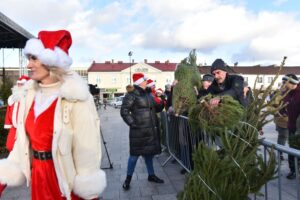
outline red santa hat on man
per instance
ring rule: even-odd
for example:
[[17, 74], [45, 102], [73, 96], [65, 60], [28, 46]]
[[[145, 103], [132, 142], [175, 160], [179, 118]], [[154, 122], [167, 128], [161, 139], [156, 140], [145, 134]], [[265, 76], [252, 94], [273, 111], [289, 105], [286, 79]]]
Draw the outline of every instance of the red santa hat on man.
[[49, 67], [53, 67], [53, 66], [62, 68], [66, 70], [69, 68], [72, 63], [72, 59], [68, 56], [68, 51], [72, 43], [72, 40], [70, 32], [65, 30], [59, 30], [57, 31], [40, 31], [37, 38], [33, 38], [28, 40], [24, 48], [24, 52], [26, 56], [32, 55], [37, 57], [43, 64]]
[[142, 73], [134, 73], [133, 75], [133, 79], [134, 85], [139, 85], [143, 82], [147, 80], [147, 77]]
[[22, 76], [18, 78], [17, 83], [18, 84], [23, 84], [30, 80], [31, 79], [27, 76], [23, 75]]
[[151, 87], [155, 86], [155, 82], [153, 80], [149, 79], [147, 81], [147, 87]]

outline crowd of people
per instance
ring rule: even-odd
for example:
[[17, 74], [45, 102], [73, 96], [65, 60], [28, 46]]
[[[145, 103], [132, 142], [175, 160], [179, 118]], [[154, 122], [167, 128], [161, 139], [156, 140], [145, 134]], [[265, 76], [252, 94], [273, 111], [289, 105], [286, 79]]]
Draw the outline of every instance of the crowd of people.
[[[152, 166], [151, 162], [146, 160], [150, 153], [152, 159], [153, 155], [157, 154], [161, 151], [155, 152], [142, 151], [150, 149], [147, 145], [155, 148], [155, 144], [147, 143], [149, 141], [159, 143], [157, 118], [153, 113], [160, 112], [163, 108], [170, 114], [174, 113], [172, 105], [172, 92], [174, 87], [176, 87], [177, 81], [175, 80], [172, 85], [167, 84], [164, 91], [160, 88], [155, 90], [155, 83], [150, 79], [146, 79], [144, 75], [140, 73], [140, 77], [144, 77], [141, 82], [134, 82], [134, 87], [125, 96], [121, 110], [121, 115], [126, 123], [130, 126], [130, 156], [128, 162], [128, 166], [127, 177], [123, 185], [124, 190], [128, 190], [134, 167], [138, 156], [144, 156], [150, 178], [154, 173]], [[212, 106], [217, 106], [220, 102], [219, 96], [228, 95], [239, 102], [243, 107], [247, 107], [254, 99], [252, 91], [247, 82], [245, 82], [242, 76], [228, 73], [229, 66], [221, 59], [217, 59], [212, 63], [211, 70], [211, 74], [205, 74], [202, 78], [202, 86], [199, 90], [195, 88], [195, 93], [198, 99], [209, 94], [216, 96], [209, 102]], [[282, 80], [281, 95], [286, 95], [281, 100], [288, 105], [275, 114], [274, 119], [278, 133], [278, 144], [285, 145], [286, 141], [288, 137], [299, 133], [295, 131], [300, 128], [300, 124], [296, 125], [300, 120], [300, 112], [299, 108], [300, 98], [300, 85], [297, 76], [293, 74], [286, 74]], [[290, 171], [287, 175], [288, 180], [296, 178], [294, 162], [294, 157], [289, 155], [289, 163]], [[146, 106], [151, 111], [151, 115], [144, 112]], [[158, 177], [156, 182], [162, 182]], [[140, 152], [137, 152], [133, 149], [139, 149]], [[139, 97], [143, 96], [143, 102]], [[282, 153], [280, 158], [284, 159]], [[143, 132], [148, 129], [147, 133]]]
[[[0, 195], [7, 186], [17, 186], [26, 183], [31, 185], [32, 199], [52, 199], [58, 200], [97, 199], [106, 186], [106, 180], [105, 173], [100, 169], [101, 154], [100, 121], [93, 99], [85, 82], [76, 74], [68, 70], [73, 60], [67, 55], [72, 42], [71, 34], [65, 30], [58, 31], [41, 31], [36, 38], [28, 40], [24, 50], [29, 62], [27, 67], [31, 72], [29, 77], [23, 76], [19, 78], [8, 103], [5, 126], [9, 131], [6, 147], [10, 152], [8, 158], [0, 160]], [[165, 181], [156, 176], [153, 164], [153, 157], [161, 152], [161, 130], [157, 114], [164, 109], [170, 114], [174, 113], [172, 105], [172, 92], [178, 81], [174, 81], [172, 85], [167, 84], [164, 89], [154, 87], [156, 82], [148, 78], [142, 73], [133, 73], [133, 86], [127, 86], [120, 112], [122, 118], [129, 127], [129, 143], [130, 149], [128, 161], [126, 178], [122, 186], [124, 190], [129, 190], [132, 177], [139, 155], [144, 158], [148, 174], [148, 181], [161, 184]], [[220, 102], [219, 96], [228, 95], [239, 102], [243, 107], [247, 107], [253, 98], [251, 89], [241, 76], [229, 74], [227, 64], [221, 59], [216, 59], [212, 64], [210, 74], [205, 74], [202, 78], [202, 85], [200, 89], [195, 88], [195, 94], [198, 99], [209, 94], [216, 96], [208, 103], [212, 106], [217, 106]], [[288, 105], [275, 114], [276, 129], [278, 133], [278, 143], [284, 145], [288, 137], [299, 133], [300, 99], [300, 85], [297, 76], [293, 74], [288, 74], [282, 79], [283, 85], [280, 89], [282, 98], [278, 99], [278, 106], [282, 101]], [[290, 172], [287, 176], [288, 180], [296, 178], [294, 157], [289, 155], [289, 162]]]

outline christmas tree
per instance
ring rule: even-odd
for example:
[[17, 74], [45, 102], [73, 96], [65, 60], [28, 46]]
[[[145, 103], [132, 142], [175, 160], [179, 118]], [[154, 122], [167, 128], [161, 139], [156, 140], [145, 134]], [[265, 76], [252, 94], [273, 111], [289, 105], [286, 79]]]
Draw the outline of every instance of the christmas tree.
[[178, 199], [183, 200], [247, 200], [249, 194], [258, 194], [262, 186], [271, 179], [274, 178], [276, 167], [275, 155], [273, 150], [268, 150], [268, 159], [265, 163], [259, 148], [260, 142], [258, 138], [259, 130], [270, 121], [266, 117], [281, 109], [284, 105], [279, 106], [274, 110], [265, 109], [273, 103], [279, 93], [274, 94], [270, 101], [265, 100], [272, 92], [272, 88], [285, 62], [286, 56], [282, 62], [279, 71], [270, 85], [264, 91], [262, 87], [254, 91], [254, 98], [248, 107], [242, 108], [238, 103], [230, 97], [220, 97], [221, 100], [218, 106], [212, 106], [208, 103], [214, 96], [208, 96], [199, 100], [199, 103], [191, 107], [189, 114], [189, 120], [192, 128], [205, 131], [210, 140], [218, 140], [221, 145], [212, 147], [203, 142], [200, 143], [193, 154], [194, 167], [193, 171], [189, 175], [184, 190], [178, 194]]
[[196, 103], [197, 99], [195, 88], [199, 89], [201, 85], [201, 79], [199, 71], [196, 62], [197, 58], [196, 57], [196, 51], [195, 49], [190, 52], [189, 57], [182, 60], [180, 64], [179, 63], [175, 72], [175, 78], [178, 82], [173, 89], [173, 106], [174, 110], [177, 115], [186, 114], [189, 108]]

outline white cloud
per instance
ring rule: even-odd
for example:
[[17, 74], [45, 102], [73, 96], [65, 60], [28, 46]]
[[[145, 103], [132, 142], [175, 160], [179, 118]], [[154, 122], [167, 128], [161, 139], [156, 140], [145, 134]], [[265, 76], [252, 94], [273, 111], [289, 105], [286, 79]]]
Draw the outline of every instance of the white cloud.
[[289, 1], [287, 0], [273, 0], [273, 4], [277, 6], [280, 6]]
[[[1, 0], [0, 5], [2, 12], [35, 35], [42, 29], [67, 29], [71, 31], [73, 38], [73, 45], [70, 52], [75, 54], [74, 63], [93, 60], [105, 60], [113, 58], [134, 49], [142, 49], [154, 52], [152, 55], [164, 54], [169, 57], [173, 51], [174, 59], [183, 52], [187, 54], [190, 49], [196, 48], [205, 62], [215, 57], [226, 56], [233, 61], [245, 62], [251, 60], [277, 60], [286, 54], [291, 61], [299, 63], [296, 58], [299, 54], [300, 44], [300, 23], [296, 16], [289, 13], [265, 11], [253, 12], [247, 9], [246, 4], [233, 4], [231, 0], [165, 0], [157, 1], [149, 0], [137, 1], [131, 0], [113, 1], [101, 7], [93, 5], [94, 1], [76, 0], [55, 0], [41, 1], [29, 0], [25, 1], [19, 0]], [[274, 3], [283, 3], [287, 0], [275, 0]], [[151, 55], [141, 55], [141, 60]], [[176, 61], [183, 59], [177, 58]]]
[[[152, 1], [148, 0], [145, 4], [155, 20], [151, 24], [147, 30], [139, 31], [133, 37], [132, 44], [138, 46], [142, 46], [146, 48], [173, 49], [183, 50], [196, 48], [205, 53], [209, 54], [223, 46], [230, 45], [246, 45], [243, 52], [235, 52], [234, 48], [231, 55], [239, 54], [238, 58], [245, 60], [249, 60], [255, 57], [255, 60], [262, 59], [277, 59], [289, 54], [291, 58], [299, 55], [300, 49], [300, 23], [294, 14], [279, 12], [264, 11], [256, 13], [249, 11], [245, 7], [229, 4], [221, 3], [218, 1], [200, 0], [178, 0]], [[243, 54], [249, 54], [249, 59]]]

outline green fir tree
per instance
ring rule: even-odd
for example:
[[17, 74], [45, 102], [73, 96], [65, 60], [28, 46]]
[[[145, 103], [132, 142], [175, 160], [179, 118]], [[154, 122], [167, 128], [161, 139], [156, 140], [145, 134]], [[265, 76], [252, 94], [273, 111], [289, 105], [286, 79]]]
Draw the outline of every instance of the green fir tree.
[[195, 104], [196, 104], [197, 98], [195, 87], [199, 89], [201, 85], [201, 77], [196, 62], [197, 58], [196, 57], [196, 51], [195, 49], [190, 52], [189, 57], [182, 60], [180, 64], [178, 65], [176, 70], [175, 73], [175, 78], [178, 82], [175, 86], [173, 90], [173, 106], [174, 110], [177, 115], [181, 115], [187, 113], [188, 109]]

